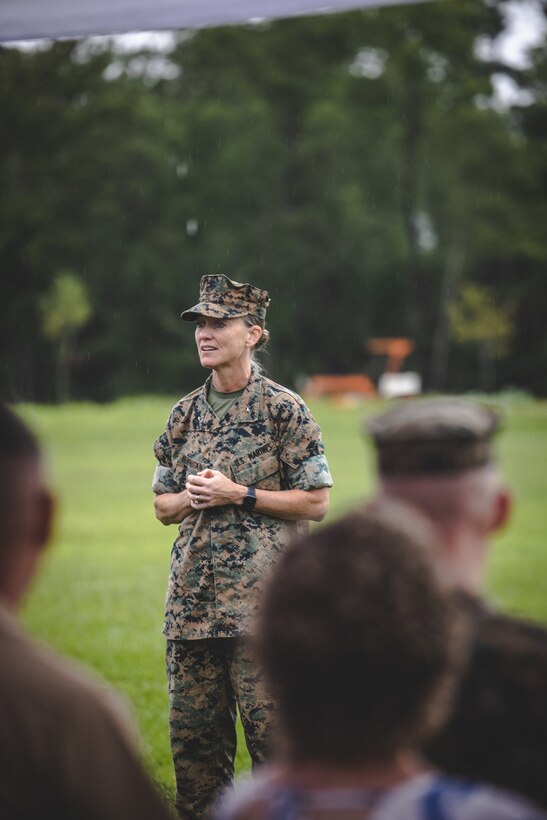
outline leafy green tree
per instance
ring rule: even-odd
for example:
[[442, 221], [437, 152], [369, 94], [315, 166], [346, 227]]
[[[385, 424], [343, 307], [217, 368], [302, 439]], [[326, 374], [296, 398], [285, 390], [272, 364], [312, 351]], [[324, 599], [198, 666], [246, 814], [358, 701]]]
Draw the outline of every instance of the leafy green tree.
[[478, 353], [480, 387], [487, 392], [495, 387], [495, 360], [501, 358], [508, 355], [510, 348], [510, 342], [514, 333], [514, 306], [509, 303], [503, 304], [498, 303], [492, 290], [483, 286], [469, 284], [462, 287], [457, 301], [451, 305], [450, 314], [453, 338], [461, 345], [476, 345]]
[[70, 370], [76, 333], [86, 324], [91, 315], [91, 307], [84, 284], [71, 272], [66, 271], [58, 274], [42, 299], [42, 307], [43, 329], [45, 336], [54, 341], [57, 347], [56, 362], [56, 397], [59, 404], [68, 401], [70, 394]]

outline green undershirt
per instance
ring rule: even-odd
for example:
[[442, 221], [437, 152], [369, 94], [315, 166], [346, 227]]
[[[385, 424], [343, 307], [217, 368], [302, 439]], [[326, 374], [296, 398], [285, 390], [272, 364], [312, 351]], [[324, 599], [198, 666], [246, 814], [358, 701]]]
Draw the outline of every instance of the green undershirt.
[[209, 387], [208, 402], [211, 407], [218, 418], [223, 418], [225, 414], [229, 411], [242, 394], [245, 388], [232, 392], [227, 393], [217, 391], [211, 384]]

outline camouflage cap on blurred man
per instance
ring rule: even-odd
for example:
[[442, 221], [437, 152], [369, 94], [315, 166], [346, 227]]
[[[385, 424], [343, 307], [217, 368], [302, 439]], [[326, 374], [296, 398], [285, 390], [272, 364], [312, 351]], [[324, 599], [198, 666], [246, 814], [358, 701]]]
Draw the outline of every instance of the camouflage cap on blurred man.
[[186, 321], [195, 321], [200, 315], [215, 318], [236, 318], [251, 314], [264, 321], [270, 300], [268, 292], [247, 283], [241, 283], [230, 280], [227, 276], [219, 274], [217, 275], [206, 275], [201, 278], [200, 286], [199, 303], [182, 313], [181, 317]]
[[483, 405], [459, 398], [439, 398], [437, 399], [413, 400], [404, 402], [366, 423], [366, 428], [372, 437], [377, 451], [379, 473], [385, 475], [443, 473], [449, 473], [484, 466], [494, 460], [493, 437], [499, 427], [499, 415]]

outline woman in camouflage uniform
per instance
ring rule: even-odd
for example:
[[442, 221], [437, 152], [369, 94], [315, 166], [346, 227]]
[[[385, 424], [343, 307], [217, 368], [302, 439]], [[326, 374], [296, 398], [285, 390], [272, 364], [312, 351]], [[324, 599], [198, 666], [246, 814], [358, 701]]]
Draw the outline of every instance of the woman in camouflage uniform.
[[264, 377], [253, 362], [253, 351], [266, 340], [265, 317], [269, 299], [267, 292], [247, 284], [239, 284], [222, 275], [202, 276], [199, 303], [182, 314], [182, 319], [196, 323], [195, 337], [201, 364], [213, 371], [203, 386], [184, 397], [173, 408], [164, 431], [153, 445], [158, 462], [154, 479], [156, 517], [164, 524], [180, 525], [172, 553], [164, 632], [167, 639], [167, 665], [170, 707], [170, 733], [177, 783], [177, 811], [184, 820], [204, 817], [220, 788], [232, 780], [236, 744], [235, 719], [238, 706], [253, 766], [265, 759], [273, 708], [248, 642], [265, 579], [285, 545], [297, 534], [301, 522], [325, 517], [331, 480], [318, 426], [300, 396]]

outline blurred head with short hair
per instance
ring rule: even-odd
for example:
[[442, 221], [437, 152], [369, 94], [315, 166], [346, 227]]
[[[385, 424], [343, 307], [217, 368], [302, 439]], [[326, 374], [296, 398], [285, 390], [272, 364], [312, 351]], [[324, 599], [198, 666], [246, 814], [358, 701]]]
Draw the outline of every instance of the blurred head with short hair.
[[380, 496], [403, 501], [417, 508], [433, 522], [440, 537], [439, 555], [442, 559], [444, 571], [454, 584], [476, 594], [482, 590], [489, 538], [507, 522], [511, 506], [511, 496], [502, 481], [495, 457], [494, 437], [499, 427], [499, 418], [492, 410], [480, 404], [463, 399], [439, 398], [403, 402], [367, 423], [367, 428], [373, 439], [377, 452]]
[[293, 763], [314, 763], [342, 766], [389, 762], [402, 752], [413, 749], [435, 728], [444, 715], [461, 652], [461, 623], [455, 614], [452, 599], [433, 569], [432, 553], [436, 548], [434, 534], [427, 521], [402, 505], [386, 503], [353, 514], [317, 530], [288, 550], [281, 558], [265, 597], [258, 643], [266, 672], [278, 702], [283, 757]]
[[34, 435], [19, 417], [4, 404], [0, 404], [0, 596], [9, 608], [17, 608], [33, 577], [40, 557], [49, 540], [51, 533], [54, 505], [52, 496], [46, 484], [39, 445]]

